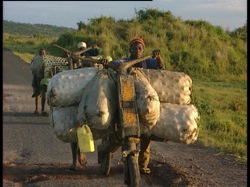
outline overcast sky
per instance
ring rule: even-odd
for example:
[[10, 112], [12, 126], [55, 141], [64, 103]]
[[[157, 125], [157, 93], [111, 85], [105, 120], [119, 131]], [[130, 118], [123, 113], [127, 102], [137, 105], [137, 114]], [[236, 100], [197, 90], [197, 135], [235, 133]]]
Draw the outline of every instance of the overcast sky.
[[188, 20], [203, 20], [208, 22], [215, 26], [220, 26], [224, 29], [228, 29], [231, 31], [244, 25], [247, 19], [247, 0], [155, 0], [151, 1], [3, 1], [3, 20], [12, 21], [21, 23], [42, 24], [47, 24], [57, 26], [62, 26], [77, 29], [77, 23], [81, 21], [87, 24], [89, 19], [93, 18], [97, 18], [101, 16], [111, 16], [117, 20], [122, 19], [131, 19], [135, 17], [135, 10], [145, 10], [149, 8], [155, 8], [161, 11], [170, 11], [176, 17], [180, 17], [183, 21]]

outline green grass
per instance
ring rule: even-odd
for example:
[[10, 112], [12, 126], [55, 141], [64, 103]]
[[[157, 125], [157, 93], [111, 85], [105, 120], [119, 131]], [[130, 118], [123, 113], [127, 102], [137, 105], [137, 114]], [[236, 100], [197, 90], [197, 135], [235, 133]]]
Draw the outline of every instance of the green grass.
[[54, 51], [53, 46], [51, 46], [51, 43], [56, 41], [58, 39], [56, 38], [52, 38], [37, 36], [39, 37], [30, 37], [24, 36], [12, 35], [5, 33], [3, 33], [3, 47], [10, 49], [14, 54], [18, 56], [24, 61], [28, 63], [30, 63], [33, 58], [38, 52], [40, 48], [45, 48], [48, 54], [51, 52], [49, 51]]
[[[234, 80], [230, 77], [224, 77], [224, 80], [213, 80], [208, 77], [192, 77], [193, 82], [192, 91], [192, 102], [197, 108], [201, 116], [199, 136], [198, 141], [207, 146], [220, 149], [220, 150], [234, 155], [241, 161], [246, 162], [247, 160], [247, 81], [238, 81]], [[41, 47], [45, 48], [47, 53], [52, 55], [59, 56], [63, 55], [62, 51], [52, 46], [51, 43], [55, 42], [57, 38], [43, 38], [45, 37], [34, 38], [4, 34], [3, 35], [3, 47], [10, 49], [18, 56], [28, 63], [32, 62], [31, 60]]]
[[200, 80], [194, 80], [193, 83], [193, 102], [200, 112], [201, 118], [200, 132], [199, 141], [203, 143], [204, 145], [220, 149], [220, 150], [236, 155], [239, 160], [246, 161], [247, 159], [247, 103], [246, 82], [236, 81], [228, 82], [230, 81], [221, 81], [217, 82], [213, 81], [209, 81], [205, 82]]

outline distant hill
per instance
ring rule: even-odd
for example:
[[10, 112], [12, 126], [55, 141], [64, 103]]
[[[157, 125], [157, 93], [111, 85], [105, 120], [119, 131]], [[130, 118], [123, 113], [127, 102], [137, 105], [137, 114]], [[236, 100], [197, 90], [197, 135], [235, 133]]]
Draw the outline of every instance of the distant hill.
[[[216, 79], [228, 80], [233, 78], [239, 80], [246, 80], [247, 71], [247, 24], [231, 32], [227, 30], [223, 30], [220, 26], [215, 26], [206, 21], [200, 20], [188, 20], [184, 21], [180, 18], [175, 16], [169, 11], [164, 12], [156, 9], [148, 9], [144, 10], [140, 10], [136, 12], [136, 17], [130, 20], [116, 20], [111, 17], [102, 16], [98, 18], [90, 19], [88, 25], [82, 22], [76, 23], [79, 29], [73, 29], [48, 25], [38, 24], [24, 24], [7, 21], [3, 21], [3, 31], [12, 34], [23, 36], [31, 35], [38, 39], [40, 35], [54, 36], [58, 37], [53, 41], [58, 45], [73, 51], [76, 50], [77, 43], [84, 40], [88, 46], [98, 44], [103, 50], [103, 54], [112, 56], [113, 60], [128, 56], [129, 48], [128, 42], [135, 37], [142, 37], [145, 42], [145, 54], [151, 54], [153, 49], [159, 49], [162, 51], [161, 56], [164, 60], [166, 69], [176, 71], [184, 72], [193, 77], [199, 77], [204, 76]], [[33, 44], [37, 51], [40, 47], [36, 42], [28, 41], [25, 43]], [[10, 45], [15, 47], [19, 45], [17, 41], [11, 43], [11, 38], [9, 38]], [[48, 42], [48, 48], [51, 53], [54, 47], [50, 50], [51, 42]], [[43, 48], [45, 43], [43, 41], [45, 37], [42, 37], [42, 44]]]
[[45, 24], [37, 24], [21, 23], [10, 21], [3, 20], [3, 33], [6, 33], [18, 35], [29, 36], [40, 35], [52, 37], [58, 37], [62, 34], [67, 32], [71, 32], [75, 30], [75, 29], [63, 27], [54, 26]]

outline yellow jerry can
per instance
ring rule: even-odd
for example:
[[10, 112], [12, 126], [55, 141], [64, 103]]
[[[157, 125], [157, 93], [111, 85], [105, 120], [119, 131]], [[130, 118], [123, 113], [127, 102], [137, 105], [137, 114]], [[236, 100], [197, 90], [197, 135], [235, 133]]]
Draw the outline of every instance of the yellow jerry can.
[[94, 152], [95, 150], [93, 136], [91, 130], [88, 125], [82, 125], [82, 127], [77, 128], [77, 134], [78, 146], [80, 150], [80, 152]]

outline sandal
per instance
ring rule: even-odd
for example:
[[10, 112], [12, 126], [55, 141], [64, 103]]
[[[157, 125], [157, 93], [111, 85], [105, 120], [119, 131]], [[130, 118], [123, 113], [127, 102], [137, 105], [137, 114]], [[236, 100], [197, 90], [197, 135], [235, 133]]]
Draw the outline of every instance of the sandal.
[[140, 171], [141, 174], [150, 174], [151, 172], [150, 168], [141, 168]]

